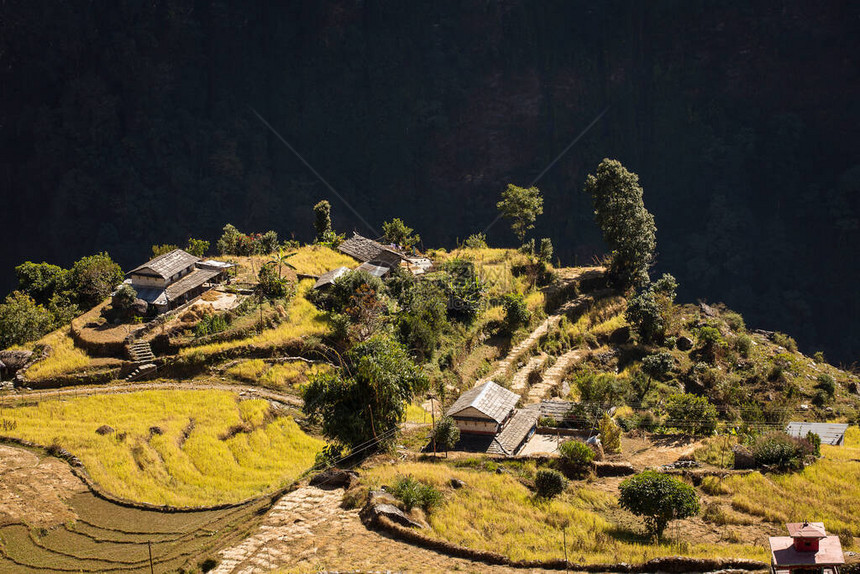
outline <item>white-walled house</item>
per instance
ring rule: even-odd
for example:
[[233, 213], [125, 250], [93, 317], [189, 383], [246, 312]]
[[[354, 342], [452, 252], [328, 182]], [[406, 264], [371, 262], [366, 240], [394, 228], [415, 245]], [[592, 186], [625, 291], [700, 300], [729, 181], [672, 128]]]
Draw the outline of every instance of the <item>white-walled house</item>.
[[134, 269], [127, 274], [128, 278], [124, 283], [129, 284], [137, 293], [137, 298], [144, 300], [160, 314], [177, 307], [199, 295], [213, 284], [221, 281], [232, 264], [209, 260], [205, 261], [181, 249], [176, 249], [165, 254], [161, 255]]
[[463, 393], [449, 409], [446, 414], [453, 418], [461, 433], [496, 435], [514, 412], [515, 408], [520, 396], [491, 381], [475, 387]]

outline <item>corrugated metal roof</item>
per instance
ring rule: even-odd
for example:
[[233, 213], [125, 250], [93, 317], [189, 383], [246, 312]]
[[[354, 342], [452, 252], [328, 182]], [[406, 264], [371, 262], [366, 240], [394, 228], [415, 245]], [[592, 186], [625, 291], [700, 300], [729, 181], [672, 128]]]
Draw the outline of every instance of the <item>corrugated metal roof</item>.
[[491, 381], [468, 390], [460, 396], [447, 412], [447, 416], [454, 416], [458, 413], [470, 407], [474, 408], [496, 422], [500, 424], [505, 420], [516, 405], [520, 396]]
[[386, 266], [378, 265], [369, 262], [365, 262], [360, 265], [356, 270], [365, 272], [373, 276], [380, 278], [384, 277], [390, 270], [390, 268]]
[[801, 438], [805, 438], [809, 431], [820, 436], [822, 444], [837, 446], [842, 445], [844, 441], [844, 435], [849, 425], [848, 424], [826, 423], [798, 422], [790, 422], [786, 428], [786, 433], [794, 437]]
[[201, 259], [181, 249], [175, 249], [175, 250], [159, 256], [140, 266], [129, 272], [128, 275], [137, 274], [155, 275], [167, 279], [179, 272], [193, 265]]
[[332, 284], [337, 278], [349, 272], [349, 268], [343, 266], [329, 271], [320, 276], [312, 288], [316, 289], [326, 285]]

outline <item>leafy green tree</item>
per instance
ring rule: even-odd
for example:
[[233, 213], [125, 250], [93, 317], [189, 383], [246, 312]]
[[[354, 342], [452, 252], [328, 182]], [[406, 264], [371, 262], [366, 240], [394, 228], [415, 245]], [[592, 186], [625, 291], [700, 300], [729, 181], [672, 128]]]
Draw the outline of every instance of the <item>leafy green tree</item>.
[[203, 258], [208, 250], [210, 246], [210, 242], [205, 240], [197, 239], [193, 238], [189, 238], [187, 246], [185, 250], [189, 253], [199, 258]]
[[645, 356], [642, 361], [642, 369], [647, 376], [661, 380], [670, 372], [674, 365], [674, 358], [671, 353], [665, 351]]
[[36, 303], [28, 294], [19, 291], [15, 291], [8, 295], [0, 307], [0, 349], [4, 349], [12, 345], [21, 344], [38, 339], [54, 327], [54, 318], [50, 312], [41, 305]]
[[264, 255], [275, 253], [279, 248], [278, 234], [273, 230], [269, 230], [258, 237], [255, 242], [255, 252]]
[[651, 534], [661, 536], [670, 521], [696, 515], [699, 511], [700, 505], [695, 489], [683, 481], [662, 473], [648, 470], [625, 480], [619, 486], [620, 493], [619, 500], [620, 506], [636, 515], [644, 517], [646, 527]]
[[216, 247], [220, 255], [238, 255], [240, 252], [240, 247], [244, 236], [234, 225], [227, 223], [223, 229], [222, 235], [216, 243]]
[[616, 160], [604, 159], [599, 165], [595, 174], [587, 175], [585, 191], [591, 195], [595, 211], [596, 221], [603, 233], [603, 238], [612, 251], [612, 259], [609, 269], [609, 277], [613, 284], [623, 289], [648, 284], [648, 268], [653, 264], [656, 247], [656, 228], [653, 216], [646, 210], [643, 200], [643, 191], [636, 174], [628, 171]]
[[334, 233], [332, 229], [331, 212], [331, 207], [329, 201], [322, 200], [313, 206], [314, 216], [314, 225], [316, 232], [316, 243], [330, 242], [334, 237]]
[[472, 249], [483, 249], [488, 247], [486, 233], [477, 233], [469, 236], [465, 241], [463, 245], [464, 247]]
[[447, 299], [444, 292], [438, 285], [426, 281], [415, 282], [401, 297], [402, 310], [398, 315], [398, 325], [400, 338], [406, 347], [421, 360], [428, 358], [436, 347], [442, 335], [448, 329], [447, 310]]
[[58, 266], [44, 262], [40, 263], [27, 262], [15, 267], [18, 284], [18, 290], [32, 297], [37, 303], [46, 305], [56, 293], [63, 291], [66, 287], [68, 271]]
[[496, 204], [502, 216], [511, 220], [511, 228], [522, 243], [528, 230], [533, 229], [536, 218], [543, 213], [543, 199], [537, 187], [524, 188], [509, 184], [502, 193], [502, 199]]
[[668, 418], [666, 422], [666, 426], [684, 428], [692, 435], [708, 435], [713, 433], [716, 428], [717, 420], [717, 412], [715, 407], [704, 397], [688, 393], [671, 395], [666, 402], [665, 408]]
[[347, 446], [352, 447], [375, 440], [374, 449], [390, 444], [395, 438], [398, 425], [405, 415], [407, 403], [417, 394], [426, 391], [428, 384], [427, 378], [413, 363], [402, 345], [389, 337], [378, 335], [353, 347], [345, 356], [345, 368], [338, 372], [318, 375], [310, 381], [303, 392], [304, 404], [303, 410], [312, 421], [320, 423], [324, 434], [329, 438]]
[[382, 226], [383, 230], [383, 238], [386, 242], [398, 245], [405, 249], [409, 249], [421, 242], [418, 234], [413, 234], [413, 229], [409, 227], [399, 218], [395, 218], [389, 222], [383, 222]]
[[277, 299], [284, 298], [291, 294], [294, 289], [291, 281], [280, 276], [275, 262], [269, 262], [262, 266], [258, 274], [258, 288], [262, 296], [271, 299]]
[[174, 250], [178, 249], [178, 246], [173, 244], [163, 244], [159, 245], [152, 245], [152, 257], [157, 257], [169, 253]]
[[634, 328], [642, 343], [649, 344], [661, 341], [665, 334], [665, 322], [653, 290], [647, 289], [628, 300], [625, 316], [628, 323]]
[[113, 307], [122, 315], [127, 317], [131, 315], [134, 304], [137, 297], [137, 292], [130, 284], [122, 284], [116, 291], [113, 296], [112, 303]]
[[470, 323], [478, 314], [485, 290], [482, 282], [475, 272], [474, 263], [463, 259], [454, 259], [446, 262], [443, 266], [442, 286], [448, 298], [448, 314], [449, 318], [465, 323]]
[[87, 309], [94, 307], [107, 297], [125, 278], [119, 265], [114, 262], [106, 252], [97, 254], [85, 257], [75, 262], [69, 272], [68, 281], [69, 288], [76, 294], [76, 300], [82, 308]]
[[502, 301], [505, 314], [505, 325], [509, 333], [513, 333], [517, 329], [528, 324], [531, 318], [531, 313], [528, 308], [523, 295], [518, 293], [510, 293], [504, 296]]
[[437, 448], [441, 448], [445, 450], [447, 458], [447, 452], [455, 446], [460, 439], [460, 431], [452, 417], [445, 416], [437, 423], [434, 432], [434, 438]]
[[547, 264], [551, 263], [553, 255], [553, 247], [552, 242], [550, 238], [542, 238], [540, 242], [540, 247], [538, 257], [540, 261]]

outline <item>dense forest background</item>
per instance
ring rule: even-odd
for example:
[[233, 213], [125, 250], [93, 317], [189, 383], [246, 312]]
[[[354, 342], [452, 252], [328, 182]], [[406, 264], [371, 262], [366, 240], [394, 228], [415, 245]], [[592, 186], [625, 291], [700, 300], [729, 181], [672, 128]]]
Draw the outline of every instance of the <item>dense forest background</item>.
[[[67, 265], [83, 255], [106, 250], [127, 269], [147, 258], [153, 243], [183, 243], [190, 235], [214, 240], [228, 221], [247, 231], [275, 229], [283, 238], [312, 239], [312, 205], [324, 197], [332, 201], [335, 229], [373, 234], [253, 115], [256, 109], [377, 229], [382, 221], [398, 215], [420, 232], [426, 246], [447, 246], [485, 228], [496, 216], [495, 204], [506, 183], [527, 185], [608, 105], [610, 111], [538, 183], [548, 203], [534, 235], [551, 237], [563, 264], [585, 263], [604, 250], [582, 182], [603, 157], [614, 157], [639, 174], [658, 227], [659, 272], [670, 271], [681, 281], [680, 299], [722, 301], [745, 314], [749, 325], [791, 332], [805, 351], [823, 349], [832, 362], [860, 360], [860, 137], [860, 4], [855, 2], [587, 1], [476, 0], [419, 2], [383, 1], [232, 2], [115, 0], [59, 1], [4, 0], [0, 7], [0, 293], [14, 288], [13, 266], [27, 259]], [[515, 244], [508, 227], [500, 222], [488, 232], [491, 243]]]

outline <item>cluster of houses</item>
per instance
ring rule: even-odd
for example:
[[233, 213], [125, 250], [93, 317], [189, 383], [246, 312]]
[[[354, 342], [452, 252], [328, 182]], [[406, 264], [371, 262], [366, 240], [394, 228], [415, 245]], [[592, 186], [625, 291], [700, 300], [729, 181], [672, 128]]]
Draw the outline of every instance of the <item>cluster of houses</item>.
[[[383, 278], [389, 275], [392, 270], [399, 267], [408, 270], [414, 275], [422, 275], [432, 269], [432, 261], [425, 257], [406, 254], [393, 245], [385, 245], [373, 240], [354, 233], [352, 237], [338, 246], [339, 251], [361, 262], [355, 270], [364, 271], [376, 277]], [[325, 273], [319, 277], [314, 286], [315, 289], [322, 289], [332, 284], [339, 277], [352, 270], [347, 267], [339, 267]]]

